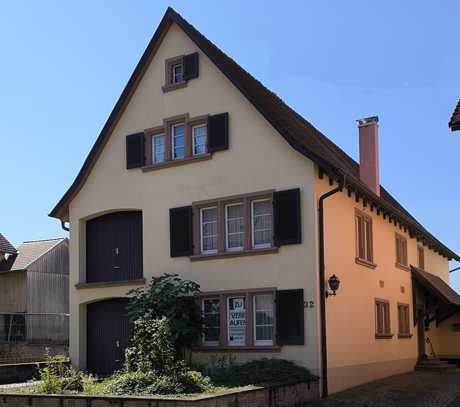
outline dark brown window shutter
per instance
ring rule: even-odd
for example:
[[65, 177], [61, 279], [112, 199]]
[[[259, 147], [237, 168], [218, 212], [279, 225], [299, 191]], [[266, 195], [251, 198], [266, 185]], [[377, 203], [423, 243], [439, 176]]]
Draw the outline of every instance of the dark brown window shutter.
[[144, 144], [145, 140], [144, 137], [144, 133], [137, 133], [126, 136], [126, 165], [127, 169], [142, 167], [144, 164], [145, 157], [144, 156]]
[[192, 206], [186, 206], [184, 207], [174, 208], [170, 209], [170, 253], [171, 257], [191, 256], [193, 252], [193, 239]]
[[301, 243], [301, 216], [300, 193], [300, 188], [289, 190], [274, 192], [274, 237], [275, 245], [277, 246]]
[[187, 80], [191, 79], [196, 78], [199, 76], [199, 62], [198, 53], [191, 53], [193, 54], [186, 55], [184, 58], [184, 79]]
[[214, 152], [228, 149], [229, 145], [228, 134], [228, 125], [229, 117], [228, 113], [223, 113], [221, 114], [213, 115], [209, 117], [208, 124], [208, 148], [209, 152]]
[[277, 345], [304, 345], [304, 298], [303, 289], [293, 289], [291, 290], [283, 290], [277, 291], [276, 298], [276, 309], [277, 313], [276, 317], [277, 331]]

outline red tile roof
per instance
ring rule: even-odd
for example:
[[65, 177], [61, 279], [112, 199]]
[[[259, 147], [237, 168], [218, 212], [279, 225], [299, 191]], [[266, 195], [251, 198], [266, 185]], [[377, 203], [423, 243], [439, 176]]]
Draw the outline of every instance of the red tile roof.
[[319, 167], [331, 177], [338, 180], [346, 176], [346, 186], [375, 207], [408, 228], [410, 233], [447, 257], [460, 261], [460, 257], [444, 245], [432, 235], [382, 187], [380, 196], [375, 195], [359, 178], [359, 164], [306, 120], [282, 101], [277, 95], [268, 89], [216, 46], [171, 8], [169, 7], [102, 130], [91, 150], [74, 182], [49, 215], [64, 220], [68, 220], [68, 205], [84, 183], [109, 137], [114, 126], [124, 110], [154, 55], [165, 33], [172, 23], [178, 24], [182, 29], [220, 70], [295, 150], [314, 161]]

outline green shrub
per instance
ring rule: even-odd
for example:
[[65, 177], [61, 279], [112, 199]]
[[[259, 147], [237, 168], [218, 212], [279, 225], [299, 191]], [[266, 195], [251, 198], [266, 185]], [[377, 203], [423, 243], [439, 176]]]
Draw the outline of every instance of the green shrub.
[[221, 366], [214, 369], [210, 374], [212, 379], [215, 384], [228, 387], [251, 385], [273, 385], [292, 384], [311, 381], [313, 378], [308, 369], [297, 365], [290, 361], [279, 359], [264, 359], [266, 358], [252, 361], [242, 364], [231, 364], [227, 366]]
[[47, 352], [46, 359], [46, 364], [39, 369], [39, 383], [35, 386], [34, 391], [38, 393], [55, 394], [60, 394], [64, 392], [79, 392], [83, 390], [84, 375], [80, 372], [68, 366], [67, 359], [63, 356], [50, 356]]
[[202, 322], [201, 311], [200, 307], [195, 300], [195, 296], [200, 292], [200, 287], [197, 283], [187, 280], [183, 280], [175, 274], [165, 274], [159, 277], [153, 277], [147, 287], [132, 290], [128, 293], [130, 296], [128, 308], [128, 313], [132, 320], [137, 320], [142, 317], [144, 320], [168, 318], [173, 344], [177, 352], [191, 347], [200, 337], [203, 329]]

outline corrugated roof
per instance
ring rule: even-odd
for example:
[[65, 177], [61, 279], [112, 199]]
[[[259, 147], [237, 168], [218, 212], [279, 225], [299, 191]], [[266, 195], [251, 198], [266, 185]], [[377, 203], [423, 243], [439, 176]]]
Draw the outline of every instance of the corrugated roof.
[[121, 95], [73, 183], [49, 215], [66, 221], [68, 217], [68, 205], [84, 183], [109, 137], [114, 126], [123, 112], [155, 53], [164, 35], [171, 23], [176, 23], [236, 87], [295, 150], [314, 161], [323, 170], [335, 178], [346, 176], [347, 187], [359, 192], [360, 196], [377, 207], [381, 211], [394, 218], [409, 229], [410, 234], [424, 241], [429, 247], [433, 247], [448, 258], [453, 258], [460, 261], [460, 257], [431, 234], [382, 187], [380, 197], [373, 193], [359, 178], [359, 164], [300, 115], [283, 102], [277, 95], [268, 89], [216, 46], [171, 8], [168, 9]]
[[3, 253], [7, 253], [12, 254], [16, 253], [16, 250], [12, 244], [0, 233], [0, 252]]
[[30, 241], [26, 241], [18, 247], [16, 256], [11, 266], [10, 271], [27, 269], [27, 267], [54, 247], [66, 238], [57, 238], [53, 239]]
[[460, 130], [460, 100], [459, 100], [453, 113], [449, 122], [449, 127], [450, 127], [452, 131]]

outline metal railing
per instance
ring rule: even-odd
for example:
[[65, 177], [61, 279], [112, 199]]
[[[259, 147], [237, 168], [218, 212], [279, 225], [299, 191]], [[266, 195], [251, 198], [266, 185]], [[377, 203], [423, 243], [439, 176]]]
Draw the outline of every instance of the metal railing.
[[42, 344], [68, 344], [69, 336], [69, 314], [35, 313], [0, 313], [0, 343], [19, 343]]

